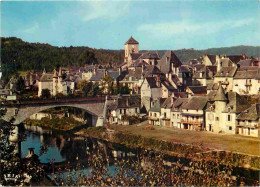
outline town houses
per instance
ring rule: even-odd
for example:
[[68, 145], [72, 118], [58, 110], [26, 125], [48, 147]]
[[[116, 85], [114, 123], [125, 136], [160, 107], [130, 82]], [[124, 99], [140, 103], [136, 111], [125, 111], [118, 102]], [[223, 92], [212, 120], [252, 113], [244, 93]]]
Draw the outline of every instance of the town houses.
[[[137, 118], [147, 119], [149, 124], [171, 128], [176, 128], [193, 131], [205, 131], [209, 133], [234, 134], [259, 137], [260, 93], [260, 62], [257, 57], [249, 57], [243, 54], [233, 55], [229, 55], [221, 54], [217, 55], [205, 54], [200, 58], [196, 59], [191, 59], [187, 62], [182, 62], [178, 57], [173, 50], [168, 50], [160, 56], [157, 51], [140, 51], [139, 46], [139, 42], [131, 36], [124, 45], [124, 61], [117, 66], [107, 67], [95, 64], [87, 65], [83, 67], [61, 67], [50, 72], [45, 71], [30, 73], [24, 76], [26, 88], [32, 87], [38, 90], [38, 96], [41, 97], [44, 90], [49, 89], [51, 96], [73, 94], [77, 92], [82, 81], [90, 82], [97, 85], [103, 89], [103, 94], [107, 95], [113, 100], [108, 103], [106, 119], [110, 124], [127, 125], [131, 125], [130, 117]], [[109, 92], [109, 88], [127, 88], [127, 93], [115, 93]], [[5, 89], [5, 96], [7, 90], [13, 90], [12, 85], [12, 80]]]

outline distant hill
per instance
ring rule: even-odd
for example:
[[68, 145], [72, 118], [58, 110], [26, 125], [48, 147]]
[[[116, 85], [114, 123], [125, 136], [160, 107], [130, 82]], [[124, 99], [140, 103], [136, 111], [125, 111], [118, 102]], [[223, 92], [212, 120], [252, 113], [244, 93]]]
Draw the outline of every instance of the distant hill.
[[[203, 50], [187, 49], [174, 50], [175, 53], [182, 62], [185, 62], [192, 59], [197, 59], [203, 55], [204, 54], [208, 54], [217, 55], [221, 54], [232, 55], [246, 54], [247, 56], [260, 57], [260, 46], [254, 47], [256, 46], [235, 46], [231, 47], [227, 47], [215, 48], [211, 48]], [[167, 51], [165, 50], [158, 50], [158, 54], [161, 56]]]
[[[123, 62], [124, 56], [124, 50], [115, 50], [99, 49], [95, 49], [88, 47], [57, 47], [49, 45], [50, 44], [33, 43], [26, 42], [18, 38], [12, 37], [9, 38], [1, 37], [1, 57], [2, 65], [3, 77], [7, 78], [18, 71], [25, 71], [29, 70], [42, 71], [44, 67], [47, 71], [51, 71], [55, 68], [61, 66], [65, 67], [74, 66], [84, 66], [84, 64], [90, 64], [95, 63], [105, 65], [111, 64], [114, 66], [119, 64]], [[185, 49], [175, 50], [176, 54], [183, 63], [191, 59], [198, 58], [204, 54], [224, 54], [228, 55], [241, 54], [245, 54], [249, 56], [260, 56], [260, 47], [246, 46], [236, 46], [232, 47], [214, 48], [203, 50]], [[159, 55], [162, 57], [166, 50], [158, 50]]]

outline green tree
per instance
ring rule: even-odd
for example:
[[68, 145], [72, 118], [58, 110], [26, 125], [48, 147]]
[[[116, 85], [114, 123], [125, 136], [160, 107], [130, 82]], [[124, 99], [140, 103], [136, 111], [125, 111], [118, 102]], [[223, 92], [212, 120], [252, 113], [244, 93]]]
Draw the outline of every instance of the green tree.
[[[39, 158], [35, 155], [29, 158], [23, 159], [20, 158], [19, 154], [15, 152], [16, 147], [18, 144], [22, 139], [22, 135], [19, 134], [17, 140], [16, 145], [14, 143], [10, 142], [9, 137], [14, 135], [13, 131], [15, 128], [14, 124], [12, 123], [13, 119], [9, 122], [2, 119], [2, 116], [6, 113], [1, 108], [0, 113], [0, 168], [0, 185], [8, 186], [11, 185], [28, 185], [28, 183], [25, 183], [25, 179], [24, 174], [27, 174], [32, 177], [30, 181], [38, 182], [42, 179], [43, 175], [43, 169], [40, 165]], [[15, 177], [17, 177], [17, 180], [13, 180], [11, 179]], [[8, 176], [9, 174], [12, 178], [9, 178]]]
[[128, 86], [122, 86], [124, 87], [120, 87], [120, 93], [123, 94], [130, 94], [130, 90]]
[[19, 92], [21, 92], [25, 90], [25, 83], [24, 79], [20, 76], [19, 76], [16, 83], [16, 90]]
[[103, 77], [101, 81], [101, 87], [102, 93], [106, 95], [106, 94], [110, 95], [112, 93], [113, 89], [113, 79], [108, 75], [107, 75]]
[[47, 99], [51, 97], [51, 94], [49, 89], [43, 89], [42, 92], [42, 98], [43, 98]]

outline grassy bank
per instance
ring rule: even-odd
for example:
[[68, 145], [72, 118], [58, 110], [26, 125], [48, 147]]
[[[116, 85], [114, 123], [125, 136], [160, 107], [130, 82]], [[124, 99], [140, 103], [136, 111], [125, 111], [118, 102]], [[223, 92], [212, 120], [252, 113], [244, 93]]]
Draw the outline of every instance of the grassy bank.
[[[201, 160], [213, 159], [223, 164], [230, 163], [235, 167], [242, 167], [246, 168], [259, 169], [260, 165], [259, 158], [259, 140], [256, 138], [252, 138], [228, 135], [217, 135], [204, 132], [194, 132], [178, 129], [154, 127], [154, 130], [148, 130], [142, 126], [111, 126], [107, 129], [103, 127], [92, 127], [87, 129], [83, 129], [76, 134], [83, 135], [105, 140], [112, 142], [123, 144], [129, 147], [142, 147], [147, 149], [151, 149], [166, 153], [170, 155], [188, 158], [191, 159]], [[249, 153], [245, 151], [250, 150]]]
[[24, 124], [29, 125], [39, 126], [53, 129], [63, 131], [67, 131], [72, 130], [85, 124], [83, 123], [78, 121], [71, 117], [64, 117], [62, 118], [54, 117], [51, 119], [47, 118], [43, 118], [40, 120], [25, 119]]

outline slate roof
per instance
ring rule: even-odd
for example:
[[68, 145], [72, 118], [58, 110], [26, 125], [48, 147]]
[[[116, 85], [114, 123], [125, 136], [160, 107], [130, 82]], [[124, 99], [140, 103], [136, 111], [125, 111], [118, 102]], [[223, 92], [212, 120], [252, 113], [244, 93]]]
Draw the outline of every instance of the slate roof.
[[242, 69], [239, 68], [234, 77], [234, 79], [256, 79], [258, 75], [258, 72], [260, 68], [254, 67], [250, 68], [252, 67], [247, 67], [249, 68], [245, 70], [244, 68]]
[[227, 101], [227, 98], [225, 94], [224, 90], [222, 86], [219, 86], [217, 91], [210, 92], [212, 93], [209, 95], [209, 100], [214, 101]]
[[249, 108], [240, 113], [237, 117], [238, 120], [258, 120], [260, 116], [260, 103], [256, 103], [258, 104], [254, 104]]
[[178, 98], [187, 98], [188, 97], [188, 93], [186, 92], [174, 92], [174, 96]]
[[212, 64], [212, 65], [216, 63], [216, 55], [214, 55], [206, 54], [206, 57], [207, 55], [210, 60]]
[[227, 55], [227, 59], [228, 57], [232, 62], [236, 64], [241, 60], [248, 58], [246, 55]]
[[179, 98], [173, 102], [172, 106], [171, 111], [180, 111], [180, 110], [184, 104], [188, 102], [189, 100], [189, 98]]
[[173, 98], [170, 97], [168, 98], [162, 103], [161, 108], [166, 108], [170, 109], [172, 106], [172, 102]]
[[151, 51], [147, 52], [146, 52], [142, 54], [140, 58], [145, 59], [160, 59], [160, 55], [159, 57], [158, 53], [154, 52], [149, 52]]
[[207, 86], [188, 86], [189, 89], [195, 94], [207, 94]]
[[53, 74], [49, 73], [45, 73], [44, 75], [43, 73], [40, 79], [40, 82], [52, 82], [53, 80]]
[[130, 44], [139, 44], [138, 40], [137, 42], [132, 36], [127, 40], [129, 41], [125, 42], [125, 45]]
[[105, 69], [98, 69], [97, 71], [96, 69], [96, 74], [93, 75], [90, 79], [90, 81], [99, 81], [103, 78], [105, 73]]
[[203, 110], [205, 107], [208, 101], [208, 97], [204, 96], [192, 96], [186, 104], [184, 104], [182, 108], [184, 109], [195, 110]]
[[136, 60], [143, 54], [139, 53], [131, 53], [130, 55], [132, 60]]
[[[176, 67], [180, 67], [182, 64], [178, 57], [176, 56], [174, 52], [169, 50], [168, 52], [167, 50], [163, 57], [159, 60], [158, 61], [158, 65], [157, 65], [160, 70], [164, 73], [169, 73], [171, 70], [171, 63], [173, 63], [173, 66]], [[169, 59], [168, 61], [165, 59]]]
[[207, 86], [207, 90], [218, 90], [219, 86], [219, 83], [208, 83]]
[[223, 67], [216, 73], [215, 77], [232, 77], [234, 76], [237, 69], [236, 67]]
[[[228, 113], [226, 112], [239, 113], [246, 109], [250, 107], [250, 106], [246, 100], [246, 99], [242, 97], [238, 94], [235, 92], [228, 92], [227, 97], [228, 95], [228, 103], [224, 111], [222, 112]], [[230, 110], [228, 109], [230, 106]]]
[[178, 90], [174, 88], [171, 83], [167, 80], [164, 80], [160, 83], [163, 85], [169, 90], [172, 91], [176, 91]]
[[156, 78], [154, 77], [146, 77], [146, 79], [151, 89], [152, 88], [158, 88], [157, 84], [156, 83]]
[[245, 60], [240, 60], [237, 64], [241, 66], [250, 66], [252, 61], [251, 59], [247, 59]]
[[141, 99], [140, 96], [134, 95], [130, 96], [122, 96], [118, 98], [118, 107], [116, 108], [136, 108], [140, 107], [141, 103]]
[[194, 68], [197, 72], [198, 71], [206, 66], [203, 64], [198, 64], [194, 66]]
[[107, 74], [108, 72], [108, 76], [109, 76], [114, 80], [116, 80], [119, 76], [119, 71], [108, 71]]
[[181, 73], [184, 72], [182, 73], [187, 72], [191, 72], [192, 70], [192, 68], [190, 66], [186, 65], [181, 65], [179, 68], [179, 72]]

